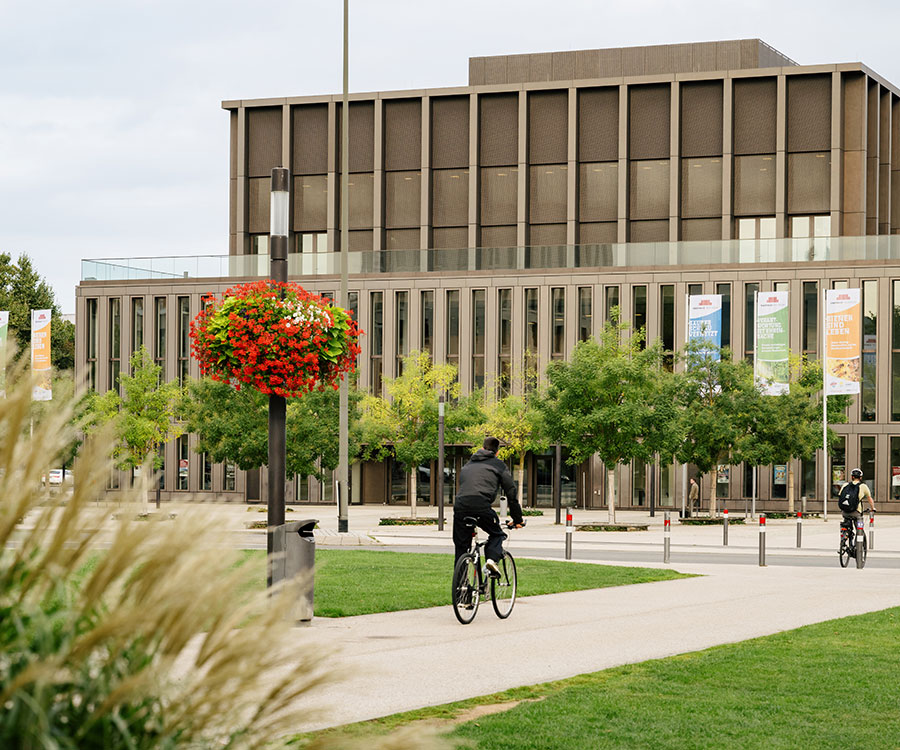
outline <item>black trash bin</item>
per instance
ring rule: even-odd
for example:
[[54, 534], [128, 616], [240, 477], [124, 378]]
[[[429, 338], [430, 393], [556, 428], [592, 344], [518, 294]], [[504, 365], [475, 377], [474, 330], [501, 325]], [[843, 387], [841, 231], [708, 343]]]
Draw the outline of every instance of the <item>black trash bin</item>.
[[273, 548], [274, 555], [272, 577], [273, 585], [285, 580], [299, 579], [299, 586], [290, 586], [285, 591], [285, 595], [291, 596], [294, 600], [288, 610], [288, 618], [294, 621], [310, 621], [313, 616], [314, 589], [315, 541], [313, 531], [317, 523], [317, 518], [290, 522], [275, 527], [274, 533]]

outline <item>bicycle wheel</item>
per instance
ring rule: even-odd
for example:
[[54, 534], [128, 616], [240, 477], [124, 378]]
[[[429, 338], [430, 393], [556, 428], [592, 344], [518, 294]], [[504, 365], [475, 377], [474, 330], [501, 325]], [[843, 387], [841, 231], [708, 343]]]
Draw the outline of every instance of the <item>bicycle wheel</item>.
[[851, 555], [851, 551], [849, 543], [849, 535], [842, 529], [838, 552], [840, 564], [842, 568], [846, 568], [849, 563]]
[[461, 624], [467, 624], [473, 621], [476, 614], [480, 599], [479, 582], [479, 576], [476, 558], [470, 554], [466, 554], [457, 561], [454, 571], [452, 586], [452, 603], [455, 616]]
[[855, 558], [856, 558], [856, 565], [859, 570], [865, 566], [867, 554], [867, 539], [863, 531], [862, 540], [862, 544], [857, 546]]
[[509, 552], [504, 552], [504, 556], [498, 563], [501, 573], [500, 578], [491, 578], [491, 597], [494, 610], [498, 618], [505, 619], [510, 615], [516, 600], [517, 590], [517, 578], [515, 560]]

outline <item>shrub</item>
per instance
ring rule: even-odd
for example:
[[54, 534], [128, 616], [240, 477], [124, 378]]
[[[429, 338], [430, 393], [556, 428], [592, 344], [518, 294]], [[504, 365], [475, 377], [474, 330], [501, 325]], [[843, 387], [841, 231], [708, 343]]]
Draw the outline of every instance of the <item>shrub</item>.
[[[30, 383], [19, 371], [8, 380], [7, 399], [0, 399], [0, 700], [0, 747], [73, 749], [254, 748], [284, 743], [284, 736], [310, 718], [300, 700], [332, 675], [326, 665], [327, 654], [299, 643], [284, 615], [288, 596], [267, 598], [267, 592], [250, 593], [248, 566], [240, 567], [215, 530], [221, 525], [207, 514], [180, 513], [177, 519], [134, 521], [141, 504], [120, 510], [120, 520], [110, 520], [108, 509], [95, 506], [110, 473], [109, 444], [102, 434], [86, 441], [76, 462], [73, 495], [62, 509], [49, 502], [39, 480], [73, 436], [70, 404], [52, 402], [30, 430]], [[136, 486], [130, 497], [146, 497], [146, 486]], [[416, 747], [426, 742], [420, 737], [397, 746]], [[145, 482], [151, 473], [146, 466], [141, 475]]]

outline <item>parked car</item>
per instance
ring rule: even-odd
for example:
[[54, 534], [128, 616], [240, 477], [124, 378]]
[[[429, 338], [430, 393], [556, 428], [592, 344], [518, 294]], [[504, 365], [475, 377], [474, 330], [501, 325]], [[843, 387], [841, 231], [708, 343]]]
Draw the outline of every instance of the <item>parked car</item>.
[[[63, 484], [63, 469], [59, 468], [49, 470], [48, 484], [51, 486], [59, 486]], [[73, 473], [67, 469], [65, 472], [65, 482], [68, 483], [73, 482]]]

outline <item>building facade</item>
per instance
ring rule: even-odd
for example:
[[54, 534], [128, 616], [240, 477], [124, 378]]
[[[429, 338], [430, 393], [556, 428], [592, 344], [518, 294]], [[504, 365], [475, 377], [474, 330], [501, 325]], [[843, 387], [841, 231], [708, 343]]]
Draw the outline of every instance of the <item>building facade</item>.
[[[626, 321], [675, 350], [685, 342], [687, 294], [718, 293], [725, 297], [724, 343], [737, 357], [753, 355], [753, 293], [775, 290], [791, 292], [791, 349], [816, 357], [821, 349], [822, 291], [860, 286], [864, 305], [863, 383], [830, 461], [835, 477], [858, 464], [883, 507], [900, 509], [900, 257], [900, 98], [899, 90], [860, 63], [801, 66], [758, 40], [472, 58], [467, 87], [351, 95], [349, 110], [349, 249], [351, 302], [363, 328], [360, 385], [377, 391], [409, 350], [427, 348], [437, 360], [457, 363], [463, 392], [480, 387], [517, 390], [522, 363], [530, 352], [541, 369], [599, 331], [614, 306]], [[198, 374], [188, 355], [187, 326], [205, 292], [221, 292], [237, 280], [267, 275], [270, 173], [276, 165], [291, 169], [291, 277], [317, 293], [336, 293], [339, 245], [341, 101], [339, 95], [223, 102], [231, 124], [229, 253], [227, 257], [87, 261], [77, 295], [78, 365], [97, 389], [107, 389], [141, 340], [171, 378]], [[259, 476], [205, 463], [186, 436], [167, 448], [166, 493], [195, 492], [238, 499], [260, 495]], [[620, 505], [679, 507], [683, 483], [676, 467], [638, 465], [619, 469]], [[402, 476], [388, 464], [355, 466], [352, 480], [356, 502], [406, 502]], [[566, 497], [589, 508], [606, 506], [602, 467], [596, 461], [564, 470]], [[739, 510], [751, 493], [751, 471], [732, 465], [704, 479], [703, 490]], [[531, 456], [525, 492], [530, 504], [549, 504], [553, 456]], [[785, 508], [784, 467], [764, 467], [757, 478], [761, 508]], [[821, 499], [825, 493], [821, 452], [814, 461], [797, 462], [798, 494]], [[330, 487], [297, 480], [296, 498], [330, 500]], [[419, 495], [430, 502], [429, 467], [422, 467]], [[452, 470], [464, 459], [461, 451], [447, 459]]]

